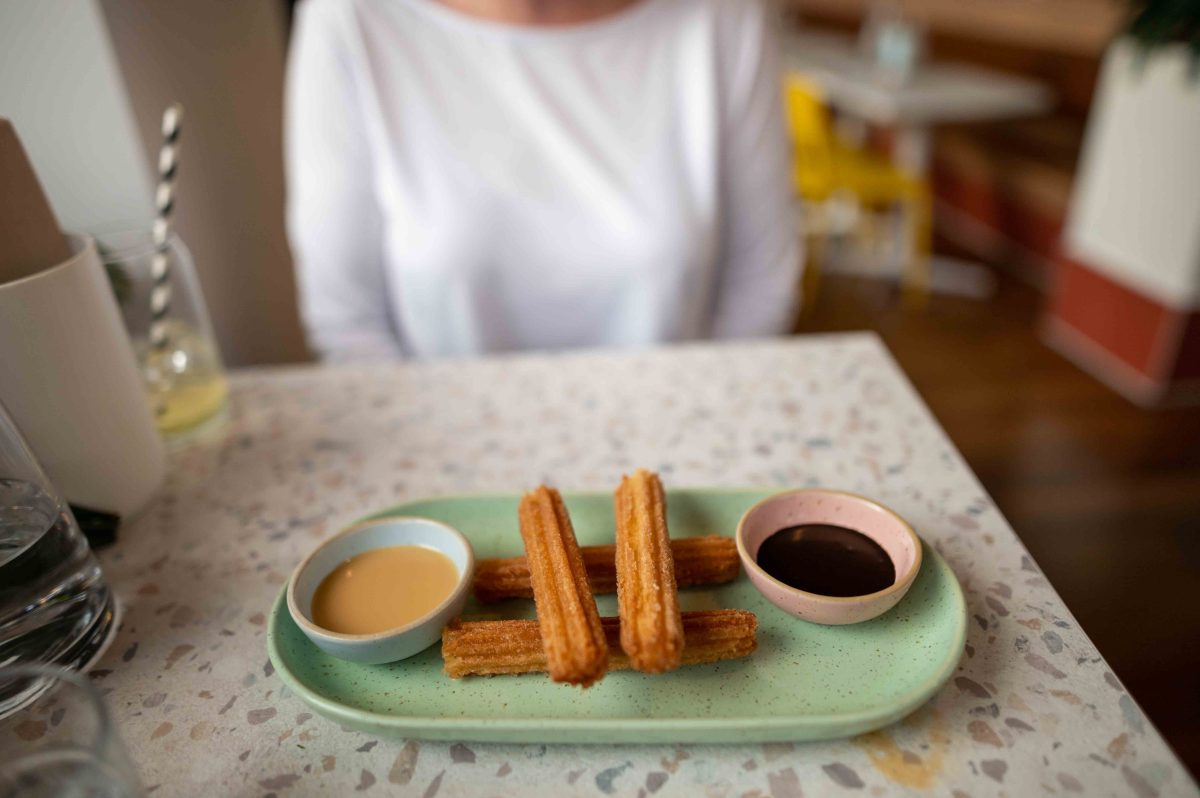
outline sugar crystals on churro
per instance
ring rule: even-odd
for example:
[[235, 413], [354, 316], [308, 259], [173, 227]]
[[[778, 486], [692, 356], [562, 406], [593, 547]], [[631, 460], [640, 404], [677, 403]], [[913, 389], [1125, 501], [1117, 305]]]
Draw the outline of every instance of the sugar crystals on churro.
[[[716, 535], [671, 539], [670, 545], [677, 587], [712, 585], [730, 582], [738, 575], [739, 563], [735, 542], [732, 538]], [[483, 603], [492, 603], [510, 599], [533, 598], [527, 559], [523, 556], [486, 559], [477, 562], [473, 587], [476, 599]], [[596, 595], [616, 593], [615, 545], [581, 546], [581, 550], [592, 592]]]
[[587, 580], [586, 570], [565, 505], [557, 490], [543, 486], [523, 496], [519, 506], [520, 531], [524, 541], [540, 629], [550, 675], [554, 681], [589, 686], [603, 676], [608, 663], [608, 650], [594, 598]]
[[[614, 496], [616, 545], [579, 548], [564, 501], [557, 490], [543, 486], [523, 496], [517, 512], [526, 556], [482, 561], [476, 573], [475, 592], [481, 602], [533, 597], [538, 620], [456, 621], [444, 629], [442, 647], [445, 671], [452, 678], [545, 672], [555, 681], [590, 687], [609, 670], [631, 669], [658, 674], [678, 667], [748, 656], [757, 648], [755, 614], [737, 609], [680, 613], [677, 586], [730, 582], [738, 573], [738, 557], [733, 540], [716, 536], [671, 541], [668, 534], [664, 491], [657, 475], [642, 469], [623, 479]], [[618, 593], [619, 618], [600, 618], [593, 593]]]
[[[537, 621], [527, 620], [455, 622], [444, 631], [442, 650], [446, 673], [452, 677], [505, 675], [543, 672], [547, 671], [547, 661]], [[703, 664], [748, 656], [756, 649], [757, 619], [753, 613], [741, 610], [710, 610], [682, 613], [682, 620], [685, 642], [681, 659], [681, 665]], [[630, 658], [620, 650], [620, 619], [607, 617], [601, 619], [609, 647], [608, 670], [622, 670], [631, 668]]]
[[674, 560], [670, 549], [666, 521], [665, 498], [658, 475], [640, 469], [631, 476], [623, 478], [614, 498], [616, 525], [616, 564], [621, 646], [637, 670], [650, 673], [660, 673], [679, 667], [684, 642], [674, 570]]

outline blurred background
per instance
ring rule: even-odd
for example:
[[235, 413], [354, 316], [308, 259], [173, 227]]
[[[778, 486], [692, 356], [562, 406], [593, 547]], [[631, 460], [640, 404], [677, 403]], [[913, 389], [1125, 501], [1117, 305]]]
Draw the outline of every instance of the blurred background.
[[[798, 333], [869, 329], [879, 332], [1085, 629], [1191, 769], [1200, 773], [1200, 608], [1192, 590], [1200, 574], [1200, 35], [1200, 2], [1089, 0], [780, 0], [778, 19], [784, 43], [785, 101], [796, 149], [796, 231], [809, 241], [804, 306], [795, 324]], [[73, 0], [0, 4], [0, 116], [13, 120], [64, 229], [97, 233], [149, 224], [162, 108], [179, 101], [188, 115], [175, 230], [191, 249], [222, 355], [232, 367], [308, 360], [296, 309], [294, 278], [283, 226], [282, 95], [292, 7], [286, 0], [198, 3], [187, 0]]]

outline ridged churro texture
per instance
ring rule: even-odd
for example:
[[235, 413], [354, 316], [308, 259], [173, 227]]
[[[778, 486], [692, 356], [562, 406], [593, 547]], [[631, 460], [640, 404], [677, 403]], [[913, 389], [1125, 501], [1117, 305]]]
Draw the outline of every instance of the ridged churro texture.
[[[506, 620], [502, 621], [454, 622], [444, 630], [442, 648], [445, 672], [453, 678], [546, 672], [548, 664], [538, 622], [531, 620]], [[753, 613], [741, 610], [711, 610], [682, 613], [682, 624], [685, 643], [681, 658], [681, 665], [702, 664], [748, 656], [756, 650], [757, 619]], [[619, 643], [621, 621], [617, 618], [602, 618], [602, 627], [609, 646], [608, 670], [622, 670], [631, 668], [630, 658], [622, 652]]]
[[656, 474], [640, 469], [631, 476], [624, 477], [615, 494], [616, 541], [615, 554], [621, 647], [629, 657], [634, 668], [645, 673], [662, 673], [680, 666], [684, 640], [672, 552], [667, 529], [665, 499], [661, 482]]
[[[723, 584], [732, 581], [738, 575], [739, 563], [735, 541], [731, 538], [715, 535], [702, 537], [674, 539], [670, 541], [677, 587]], [[474, 581], [475, 596], [481, 603], [492, 603], [508, 599], [533, 597], [528, 566], [525, 556], [518, 557], [485, 559], [477, 563]], [[592, 592], [598, 595], [616, 592], [615, 545], [580, 547]]]
[[519, 507], [519, 525], [524, 544], [548, 671], [553, 681], [589, 686], [602, 677], [607, 667], [608, 648], [580, 550], [564, 503], [557, 490], [542, 486], [522, 497]]

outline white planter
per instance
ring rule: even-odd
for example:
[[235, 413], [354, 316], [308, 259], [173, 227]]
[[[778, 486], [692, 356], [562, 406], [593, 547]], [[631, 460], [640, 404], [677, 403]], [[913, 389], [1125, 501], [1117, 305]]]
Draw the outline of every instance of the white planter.
[[1200, 82], [1189, 73], [1191, 55], [1183, 44], [1154, 48], [1143, 64], [1136, 43], [1124, 38], [1110, 46], [1103, 65], [1063, 241], [1068, 255], [1090, 268], [1174, 309], [1200, 307]]

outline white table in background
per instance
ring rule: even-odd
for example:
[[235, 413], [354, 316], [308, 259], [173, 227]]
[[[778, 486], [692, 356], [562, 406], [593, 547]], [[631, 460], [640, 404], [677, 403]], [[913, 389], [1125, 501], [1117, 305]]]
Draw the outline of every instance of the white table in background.
[[[589, 353], [342, 368], [295, 367], [235, 373], [229, 424], [219, 439], [174, 453], [167, 485], [155, 505], [100, 556], [107, 576], [126, 607], [121, 630], [92, 675], [111, 705], [116, 722], [153, 796], [322, 796], [326, 795], [503, 796], [866, 796], [924, 791], [938, 795], [1199, 795], [1190, 778], [1072, 616], [876, 337], [869, 335], [842, 335], [775, 342], [691, 346], [634, 353]], [[289, 693], [267, 662], [265, 618], [291, 568], [319, 541], [365, 513], [419, 497], [476, 492], [515, 492], [548, 480], [568, 489], [611, 489], [621, 474], [640, 466], [658, 469], [668, 486], [826, 486], [862, 492], [898, 510], [947, 559], [964, 587], [971, 617], [965, 655], [955, 675], [927, 706], [896, 726], [860, 738], [809, 744], [558, 746], [393, 741], [342, 729]]]
[[1038, 115], [1051, 109], [1054, 97], [1048, 88], [1037, 81], [972, 66], [934, 61], [919, 64], [910, 79], [902, 83], [887, 82], [849, 36], [804, 31], [787, 33], [783, 42], [784, 67], [803, 74], [821, 88], [827, 102], [842, 112], [864, 122], [894, 129], [898, 135], [896, 162], [921, 175], [929, 168], [930, 129], [933, 125]]
[[[803, 74], [821, 89], [826, 102], [854, 121], [888, 128], [894, 132], [893, 158], [897, 164], [914, 174], [927, 176], [931, 165], [932, 128], [939, 124], [992, 120], [1041, 114], [1053, 107], [1053, 95], [1046, 86], [1029, 79], [967, 65], [930, 61], [918, 65], [913, 75], [904, 83], [888, 82], [849, 36], [796, 30], [784, 36], [783, 59], [785, 68]], [[995, 275], [980, 265], [949, 258], [933, 257], [931, 264], [931, 289], [936, 292], [985, 297], [995, 291]], [[878, 264], [872, 260], [862, 273], [877, 274]], [[864, 264], [848, 265], [851, 272], [861, 272]], [[898, 273], [902, 265], [899, 259], [894, 270]]]

